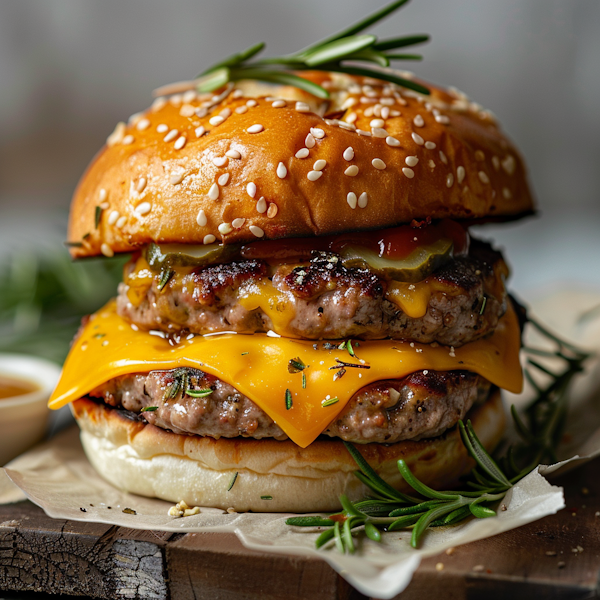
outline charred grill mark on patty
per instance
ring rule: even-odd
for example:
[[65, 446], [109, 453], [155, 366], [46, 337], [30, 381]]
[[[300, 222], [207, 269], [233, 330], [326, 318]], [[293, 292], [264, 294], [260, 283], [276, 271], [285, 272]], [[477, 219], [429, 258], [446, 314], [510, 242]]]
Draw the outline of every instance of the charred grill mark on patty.
[[[434, 371], [419, 371], [399, 380], [380, 381], [365, 386], [352, 397], [342, 412], [322, 434], [358, 443], [392, 443], [403, 440], [436, 437], [462, 419], [473, 404], [483, 402], [488, 396], [491, 384], [479, 375], [463, 371], [438, 372]], [[242, 437], [287, 439], [287, 436], [273, 420], [251, 400], [230, 385], [215, 377], [196, 369], [190, 369], [188, 377], [193, 389], [210, 389], [212, 393], [203, 397], [193, 397], [186, 393], [188, 388], [180, 387], [175, 395], [169, 393], [180, 374], [181, 368], [144, 374], [130, 374], [113, 379], [89, 393], [89, 397], [100, 398], [108, 405], [128, 411], [156, 426], [177, 433], [215, 437]], [[156, 410], [144, 412], [148, 407], [157, 407]]]

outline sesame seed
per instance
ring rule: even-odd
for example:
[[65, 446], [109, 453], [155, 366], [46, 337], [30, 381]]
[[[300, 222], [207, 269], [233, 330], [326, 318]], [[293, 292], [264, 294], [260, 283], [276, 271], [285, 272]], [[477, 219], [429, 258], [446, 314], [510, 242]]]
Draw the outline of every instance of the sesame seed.
[[257, 191], [257, 187], [255, 183], [253, 182], [249, 182], [246, 187], [247, 194], [252, 198], [256, 197], [255, 196]]
[[251, 108], [257, 106], [257, 101], [253, 99], [251, 99], [246, 102], [246, 106]]
[[453, 185], [454, 179], [454, 177], [452, 173], [451, 173], [447, 175], [446, 182], [447, 187], [449, 188]]
[[447, 124], [450, 122], [449, 118], [445, 115], [437, 115], [434, 117], [436, 121], [437, 122], [441, 124]]
[[150, 121], [147, 119], [142, 119], [136, 124], [136, 128], [140, 131], [146, 130], [150, 125]]
[[120, 217], [120, 213], [118, 211], [114, 210], [109, 214], [109, 216], [107, 220], [108, 225], [114, 225], [119, 218]]
[[345, 111], [353, 106], [357, 103], [357, 99], [353, 97], [348, 97], [341, 106], [340, 109]]
[[151, 106], [151, 109], [155, 112], [163, 108], [167, 103], [166, 99], [163, 97], [157, 97], [153, 102]]
[[348, 147], [343, 153], [343, 158], [347, 161], [352, 161], [355, 155], [354, 151], [352, 147]]
[[232, 93], [232, 97], [235, 99], [237, 99], [243, 96], [243, 90], [239, 89], [234, 89], [236, 90]]
[[259, 238], [264, 236], [264, 231], [260, 227], [253, 225], [252, 224], [249, 228], [250, 232], [256, 237], [260, 237]]
[[229, 223], [223, 222], [225, 223], [221, 223], [218, 227], [218, 231], [223, 235], [226, 235], [232, 231], [232, 227], [230, 223]]
[[256, 206], [256, 208], [257, 212], [261, 213], [261, 214], [266, 212], [267, 210], [267, 205], [266, 201], [264, 197], [262, 197], [257, 201]]
[[448, 161], [446, 156], [443, 151], [440, 150], [439, 155], [441, 160], [443, 164], [448, 164]]
[[181, 108], [179, 112], [180, 115], [187, 118], [192, 117], [195, 113], [195, 107], [189, 104], [184, 104]]
[[116, 223], [116, 227], [120, 229], [124, 226], [126, 222], [126, 218], [125, 216], [121, 216], [117, 221]]
[[354, 112], [350, 112], [346, 117], [346, 122], [350, 124], [354, 124], [358, 117], [358, 115]]
[[325, 131], [319, 128], [311, 128], [310, 131], [313, 136], [317, 139], [323, 139], [325, 136]]
[[434, 167], [436, 166], [434, 161], [430, 159], [428, 162], [429, 167], [432, 169], [436, 168]]
[[195, 90], [188, 90], [183, 94], [182, 98], [184, 103], [189, 103], [195, 100], [197, 96]]
[[372, 160], [372, 166], [377, 169], [380, 170], [384, 170], [386, 167], [386, 163], [382, 160], [380, 158], [376, 158]]
[[238, 114], [243, 114], [247, 112], [248, 108], [245, 106], [240, 106], [236, 108], [235, 111]]
[[220, 175], [217, 181], [220, 186], [224, 186], [227, 185], [228, 181], [229, 181], [230, 175], [229, 173], [225, 173], [221, 175]]
[[175, 139], [179, 134], [178, 130], [176, 129], [171, 129], [164, 138], [163, 141], [165, 142], [169, 142]]
[[510, 155], [507, 155], [507, 156], [501, 163], [504, 170], [505, 170], [507, 174], [511, 175], [514, 173], [515, 167], [515, 162], [514, 158]]
[[199, 107], [201, 108], [197, 108], [195, 112], [198, 117], [203, 118], [208, 114], [208, 112], [207, 108], [203, 107]]
[[228, 158], [225, 156], [217, 156], [219, 157], [214, 157], [212, 160], [213, 164], [218, 167], [222, 167], [226, 166], [228, 162]]
[[122, 141], [123, 144], [126, 145], [132, 144], [134, 141], [134, 137], [130, 134], [124, 137]]
[[435, 564], [436, 571], [440, 572], [440, 571], [444, 570], [444, 563], [440, 562], [439, 562]]
[[384, 106], [381, 110], [381, 116], [384, 120], [389, 118], [390, 114], [390, 110], [389, 106]]
[[483, 572], [485, 569], [486, 568], [482, 565], [476, 565], [472, 567], [473, 572]]
[[245, 218], [237, 218], [232, 221], [232, 225], [234, 228], [239, 229], [243, 226], [245, 222]]
[[270, 203], [268, 208], [267, 215], [268, 218], [273, 218], [277, 215], [278, 209], [277, 205], [273, 203]]
[[485, 160], [485, 156], [482, 150], [476, 150], [475, 153], [475, 159], [480, 162]]
[[214, 243], [216, 241], [216, 237], [212, 234], [207, 234], [203, 239], [203, 243], [206, 245]]
[[159, 124], [157, 127], [157, 132], [159, 133], [163, 133], [169, 130], [168, 126], [165, 124]]
[[478, 174], [478, 176], [481, 182], [485, 184], [489, 184], [490, 181], [488, 175], [483, 171], [479, 171]]
[[509, 188], [504, 187], [502, 191], [503, 197], [508, 200], [509, 199], [511, 199], [512, 195], [512, 193]]
[[195, 134], [197, 138], [201, 137], [206, 131], [204, 126], [200, 126], [195, 129]]
[[106, 201], [108, 194], [106, 190], [107, 189], [101, 188], [99, 191], [99, 201], [102, 202]]
[[222, 116], [216, 115], [218, 116], [211, 117], [209, 120], [210, 125], [215, 126], [222, 124], [225, 120]]
[[425, 144], [425, 148], [432, 150], [436, 148], [436, 143], [430, 141], [426, 141]]
[[313, 169], [316, 171], [322, 171], [325, 167], [327, 163], [324, 159], [320, 159], [314, 162]]
[[312, 170], [307, 174], [307, 178], [311, 181], [313, 181], [313, 182], [317, 180], [323, 175], [322, 171], [318, 171]]
[[410, 179], [414, 178], [414, 172], [411, 168], [405, 167], [401, 169], [403, 170], [402, 171], [405, 176]]
[[203, 227], [207, 225], [207, 217], [204, 210], [200, 209], [196, 218], [196, 220], [197, 224], [201, 227]]
[[394, 147], [398, 147], [401, 145], [399, 140], [396, 138], [391, 136], [387, 136], [389, 137], [386, 137], [386, 142], [389, 146]]
[[371, 132], [368, 132], [357, 128], [356, 133], [359, 135], [367, 137], [371, 137], [372, 136]]
[[492, 156], [492, 163], [495, 170], [498, 171], [500, 167], [500, 162], [497, 156], [493, 155], [495, 156]]
[[169, 102], [174, 106], [178, 106], [181, 104], [182, 100], [182, 95], [180, 94], [174, 94], [169, 98]]
[[295, 155], [296, 158], [301, 159], [305, 158], [309, 156], [309, 151], [307, 148], [303, 148], [299, 150], [298, 150]]
[[286, 106], [286, 102], [283, 100], [277, 100], [273, 102], [271, 106], [274, 108], [281, 108]]
[[227, 119], [230, 115], [231, 117], [231, 109], [229, 108], [224, 108], [224, 109], [220, 111], [219, 115], [225, 119]]
[[314, 147], [316, 143], [314, 136], [310, 133], [306, 136], [305, 141], [305, 146], [310, 149]]
[[208, 197], [212, 200], [217, 200], [219, 196], [220, 192], [220, 191], [219, 187], [217, 183], [213, 183], [210, 188], [208, 193]]
[[355, 209], [357, 205], [357, 197], [355, 193], [350, 191], [347, 195], [347, 202], [349, 206], [353, 209]]
[[360, 208], [364, 208], [367, 206], [368, 200], [368, 195], [365, 191], [359, 196], [358, 201], [358, 205]]
[[281, 162], [279, 162], [276, 172], [277, 176], [281, 179], [285, 178], [287, 174], [287, 169], [285, 165]]
[[135, 212], [138, 216], [142, 216], [150, 212], [151, 210], [151, 204], [148, 202], [141, 202], [143, 203], [139, 204], [135, 210]]
[[295, 110], [299, 112], [310, 112], [310, 108], [309, 105], [303, 102], [296, 102], [295, 106]]
[[425, 124], [423, 117], [421, 115], [417, 115], [413, 118], [413, 122], [416, 127], [423, 127]]
[[373, 128], [383, 128], [385, 123], [383, 119], [374, 119], [370, 121], [370, 126]]
[[109, 257], [110, 257], [114, 256], [114, 252], [112, 248], [107, 244], [106, 243], [102, 243], [101, 248], [101, 252], [104, 256]]
[[184, 178], [184, 172], [175, 172], [170, 175], [170, 179], [169, 180], [171, 184], [176, 185], [180, 183], [181, 183]]
[[459, 166], [457, 169], [457, 180], [460, 185], [463, 181], [465, 177], [465, 170], [463, 166]]
[[226, 151], [225, 156], [226, 156], [233, 159], [240, 159], [241, 157], [241, 155], [239, 151], [233, 149]]
[[382, 128], [372, 128], [372, 135], [377, 138], [384, 138], [388, 137], [388, 133], [386, 129]]
[[414, 156], [407, 156], [405, 160], [406, 165], [410, 167], [413, 167], [417, 165], [419, 161], [418, 157]]
[[390, 116], [393, 117], [397, 117], [401, 116], [401, 112], [397, 110], [391, 110], [390, 112]]
[[352, 177], [356, 176], [358, 174], [359, 170], [358, 166], [354, 165], [350, 165], [344, 172], [345, 175]]
[[411, 135], [412, 138], [415, 143], [419, 145], [424, 145], [424, 140], [421, 136], [414, 132]]
[[186, 142], [187, 141], [185, 136], [180, 136], [176, 141], [174, 145], [174, 148], [177, 150], [181, 149], [185, 146]]
[[247, 132], [253, 134], [262, 132], [264, 129], [263, 125], [259, 124], [254, 124], [247, 129]]
[[145, 188], [147, 184], [147, 181], [145, 177], [140, 177], [138, 181], [136, 186], [136, 190], [138, 194], [142, 193]]

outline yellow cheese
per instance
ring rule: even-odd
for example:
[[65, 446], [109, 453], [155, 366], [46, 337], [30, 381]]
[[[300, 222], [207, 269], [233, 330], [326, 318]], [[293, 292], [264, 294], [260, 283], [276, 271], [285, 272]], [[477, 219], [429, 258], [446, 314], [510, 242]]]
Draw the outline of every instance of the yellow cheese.
[[[49, 407], [56, 409], [83, 396], [112, 378], [123, 375], [187, 366], [201, 369], [232, 385], [252, 400], [274, 420], [296, 444], [305, 448], [334, 420], [354, 394], [365, 385], [378, 380], [401, 378], [417, 370], [466, 370], [478, 373], [500, 387], [518, 393], [522, 386], [522, 373], [519, 359], [520, 335], [516, 316], [511, 307], [490, 338], [473, 342], [457, 349], [391, 340], [361, 341], [355, 350], [356, 358], [350, 356], [346, 350], [323, 350], [321, 342], [316, 350], [312, 341], [270, 337], [264, 334], [246, 335], [225, 334], [192, 337], [174, 345], [159, 335], [132, 329], [131, 325], [116, 314], [114, 301], [92, 316], [73, 345], [65, 364], [60, 381], [49, 401]], [[363, 365], [370, 368], [347, 368], [343, 377], [333, 381], [335, 359]], [[288, 361], [298, 356], [305, 364], [306, 388], [302, 387], [302, 374], [288, 372]], [[293, 407], [286, 409], [286, 389], [291, 391]], [[324, 407], [322, 402], [337, 397], [337, 402]]]

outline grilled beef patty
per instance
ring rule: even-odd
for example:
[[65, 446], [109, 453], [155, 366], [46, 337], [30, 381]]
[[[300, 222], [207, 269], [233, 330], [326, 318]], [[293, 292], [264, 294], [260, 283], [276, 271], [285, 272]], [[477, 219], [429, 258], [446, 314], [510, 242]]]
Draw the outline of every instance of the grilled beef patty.
[[[117, 305], [119, 314], [142, 328], [166, 331], [202, 334], [223, 331], [246, 333], [274, 331], [286, 337], [298, 337], [308, 339], [372, 339], [393, 338], [425, 343], [436, 342], [457, 347], [485, 336], [493, 331], [506, 308], [506, 299], [503, 285], [497, 282], [498, 275], [494, 268], [502, 262], [502, 256], [487, 244], [473, 240], [469, 255], [455, 258], [429, 277], [441, 290], [432, 292], [424, 317], [411, 318], [384, 296], [390, 282], [367, 269], [346, 267], [332, 254], [318, 253], [308, 265], [282, 265], [273, 269], [262, 260], [243, 260], [196, 269], [181, 277], [173, 278], [161, 291], [156, 277], [137, 306], [129, 301], [127, 283], [120, 284]], [[262, 308], [249, 307], [244, 298], [262, 288], [281, 294], [274, 308], [289, 320], [284, 327], [274, 322]]]
[[[241, 437], [287, 439], [286, 435], [272, 419], [252, 401], [227, 383], [197, 369], [186, 368], [142, 374], [132, 374], [115, 378], [91, 392], [89, 396], [102, 399], [108, 404], [137, 414], [151, 424], [181, 434], [194, 434], [213, 437]], [[380, 381], [365, 386], [354, 395], [340, 414], [322, 434], [358, 443], [392, 443], [402, 440], [415, 440], [438, 436], [461, 420], [473, 404], [482, 402], [488, 397], [491, 384], [479, 375], [464, 371], [437, 372], [433, 371], [418, 371], [402, 379]], [[183, 391], [212, 389], [211, 394], [204, 397], [193, 397]], [[155, 410], [140, 412], [149, 407], [156, 407]]]

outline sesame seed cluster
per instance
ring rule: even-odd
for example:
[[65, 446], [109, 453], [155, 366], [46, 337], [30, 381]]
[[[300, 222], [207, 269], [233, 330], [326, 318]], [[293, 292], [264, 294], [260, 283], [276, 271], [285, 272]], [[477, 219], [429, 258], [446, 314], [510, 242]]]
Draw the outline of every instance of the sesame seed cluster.
[[295, 88], [274, 87], [265, 95], [229, 84], [219, 95], [197, 94], [193, 88], [156, 99], [148, 111], [131, 116], [128, 123], [119, 123], [79, 184], [70, 210], [69, 241], [82, 243], [70, 249], [74, 256], [113, 255], [151, 242], [204, 244], [249, 242], [268, 238], [297, 237], [392, 226], [424, 218], [508, 218], [532, 211], [533, 203], [519, 154], [500, 131], [492, 114], [455, 89], [446, 90], [427, 84], [432, 94], [425, 96], [383, 81], [330, 73], [304, 74], [330, 90], [330, 100], [323, 102]]

